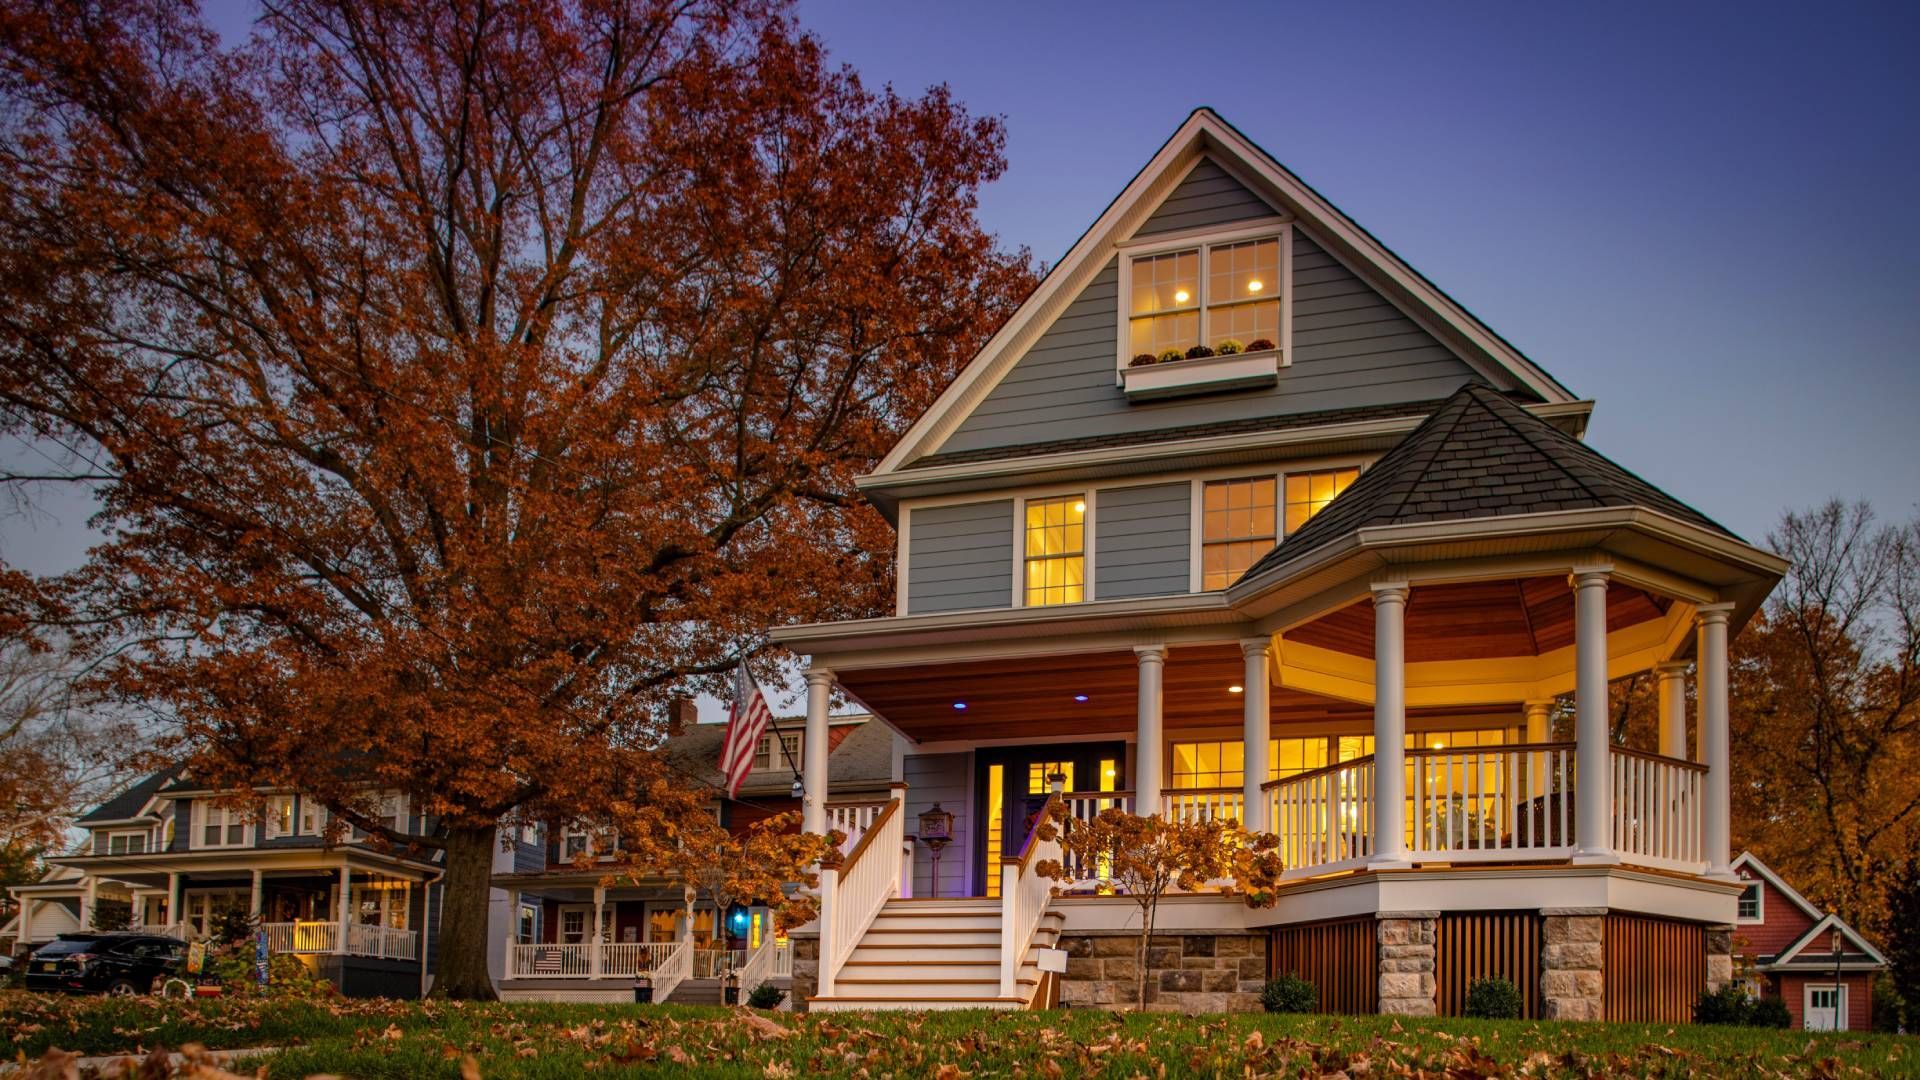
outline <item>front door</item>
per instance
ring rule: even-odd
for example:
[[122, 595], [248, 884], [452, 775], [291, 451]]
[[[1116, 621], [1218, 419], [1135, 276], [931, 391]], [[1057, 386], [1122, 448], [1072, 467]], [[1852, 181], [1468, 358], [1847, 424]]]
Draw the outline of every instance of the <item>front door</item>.
[[1803, 1005], [1804, 1029], [1815, 1031], [1846, 1030], [1845, 998], [1845, 988], [1831, 985], [1807, 985]]
[[1015, 855], [1023, 848], [1049, 792], [1049, 777], [1058, 773], [1063, 779], [1063, 790], [1070, 793], [1120, 790], [1125, 766], [1125, 743], [1078, 743], [984, 749], [977, 754], [976, 813], [988, 825], [975, 833], [973, 886], [974, 896], [998, 896], [1001, 857]]

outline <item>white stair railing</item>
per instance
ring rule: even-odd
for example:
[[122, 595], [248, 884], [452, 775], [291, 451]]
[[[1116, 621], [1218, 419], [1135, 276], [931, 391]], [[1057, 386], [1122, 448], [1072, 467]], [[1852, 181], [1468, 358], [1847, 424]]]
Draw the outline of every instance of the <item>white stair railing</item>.
[[1061, 849], [1057, 834], [1051, 839], [1041, 839], [1040, 826], [1059, 817], [1063, 798], [1056, 788], [1016, 857], [1003, 857], [1000, 870], [1002, 910], [1000, 972], [1000, 998], [1007, 999], [1017, 998], [1017, 978], [1032, 939], [1051, 900], [1054, 880], [1037, 872], [1039, 862], [1060, 859]]
[[902, 859], [898, 856], [905, 838], [902, 805], [905, 785], [895, 785], [894, 795], [837, 867], [823, 864], [820, 875], [820, 950], [818, 992], [821, 996], [832, 996], [837, 975], [884, 904], [900, 894]]
[[766, 937], [758, 948], [748, 951], [745, 962], [737, 969], [738, 987], [743, 997], [773, 977], [775, 943], [771, 937]]
[[839, 849], [843, 854], [849, 852], [860, 840], [886, 806], [886, 801], [863, 801], [856, 802], [831, 803], [826, 807], [827, 827], [829, 831], [840, 831], [845, 837]]
[[691, 977], [694, 949], [694, 941], [690, 937], [681, 940], [673, 947], [652, 971], [651, 980], [654, 1002], [666, 1002], [683, 981]]

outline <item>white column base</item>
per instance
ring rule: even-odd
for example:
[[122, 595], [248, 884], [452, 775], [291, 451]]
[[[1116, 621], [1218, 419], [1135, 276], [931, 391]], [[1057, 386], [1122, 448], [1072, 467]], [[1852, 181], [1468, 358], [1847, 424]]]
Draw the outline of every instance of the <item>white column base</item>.
[[1592, 866], [1596, 865], [1605, 866], [1620, 865], [1623, 861], [1618, 854], [1608, 851], [1589, 853], [1576, 851], [1569, 860], [1573, 865], [1584, 866]]
[[1412, 861], [1400, 858], [1387, 857], [1371, 858], [1365, 865], [1365, 869], [1369, 871], [1392, 870], [1411, 870], [1415, 865]]

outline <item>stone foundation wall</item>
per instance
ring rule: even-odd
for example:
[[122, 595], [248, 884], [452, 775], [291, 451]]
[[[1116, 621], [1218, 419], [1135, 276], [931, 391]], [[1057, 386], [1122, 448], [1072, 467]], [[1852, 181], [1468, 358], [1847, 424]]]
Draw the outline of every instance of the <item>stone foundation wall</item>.
[[[1260, 997], [1267, 975], [1267, 937], [1260, 933], [1154, 935], [1147, 951], [1146, 1005], [1148, 1010], [1191, 1013], [1259, 1011], [1262, 1007]], [[1127, 931], [1104, 931], [1062, 935], [1059, 947], [1068, 953], [1067, 970], [1062, 979], [1060, 1001], [1064, 1007], [1137, 1007], [1138, 934]]]
[[792, 1010], [796, 1012], [808, 1012], [808, 999], [818, 993], [819, 957], [820, 940], [817, 934], [804, 935], [796, 933], [791, 935], [792, 951], [792, 971], [789, 998]]
[[1550, 1020], [1601, 1020], [1604, 1013], [1603, 951], [1604, 909], [1547, 909], [1542, 911], [1541, 990], [1544, 1018]]
[[1436, 940], [1438, 912], [1410, 912], [1380, 913], [1376, 923], [1378, 990], [1378, 1013], [1409, 1016], [1432, 1016], [1436, 1014], [1437, 979], [1435, 974]]
[[1708, 990], [1717, 990], [1733, 980], [1733, 937], [1734, 927], [1727, 925], [1708, 926], [1705, 934], [1707, 958], [1706, 981]]

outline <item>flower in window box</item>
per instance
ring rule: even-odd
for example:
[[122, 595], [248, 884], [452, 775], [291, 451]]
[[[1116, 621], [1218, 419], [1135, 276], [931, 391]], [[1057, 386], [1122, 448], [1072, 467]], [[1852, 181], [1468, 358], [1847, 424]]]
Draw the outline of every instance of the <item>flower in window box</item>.
[[1152, 365], [1160, 359], [1151, 353], [1142, 353], [1133, 356], [1128, 365], [1130, 367], [1136, 367]]
[[1262, 338], [1256, 339], [1246, 345], [1246, 351], [1251, 352], [1269, 351], [1276, 348], [1275, 344], [1270, 340]]
[[1245, 346], [1236, 339], [1229, 338], [1223, 340], [1216, 345], [1215, 352], [1219, 355], [1225, 356], [1238, 354], [1244, 351]]
[[1158, 363], [1169, 363], [1178, 361], [1185, 358], [1185, 354], [1177, 349], [1168, 349], [1161, 352], [1158, 357]]
[[1197, 345], [1188, 349], [1185, 354], [1186, 359], [1196, 359], [1214, 356], [1216, 352], [1211, 348], [1204, 345]]

